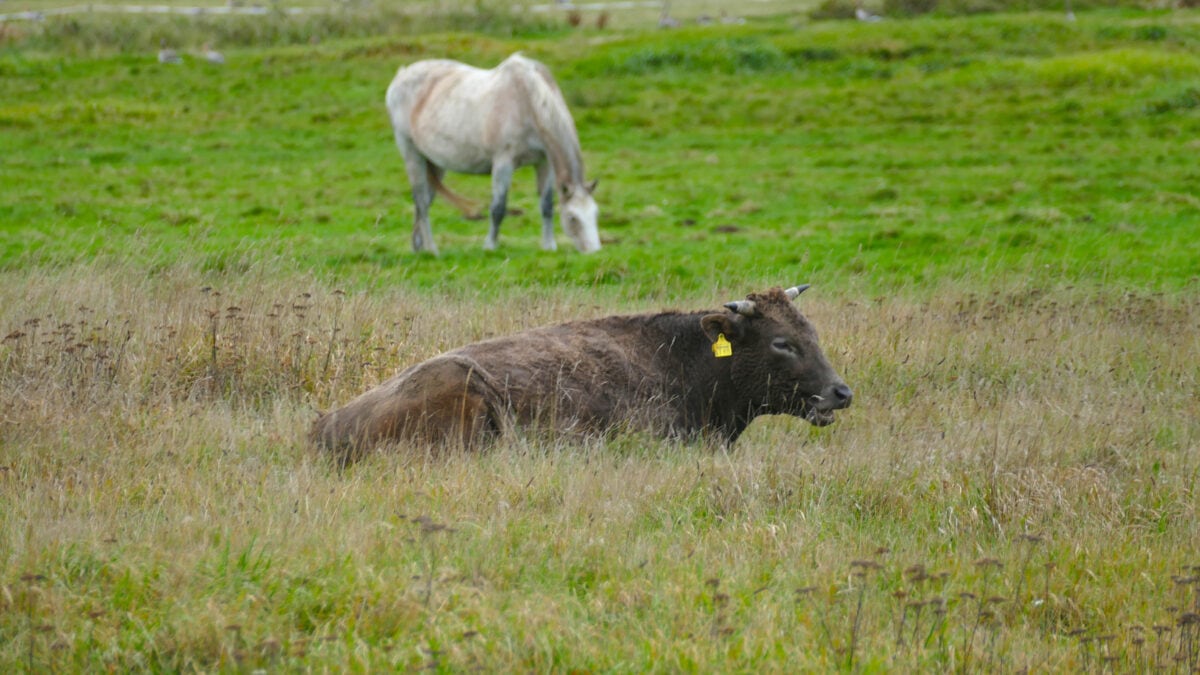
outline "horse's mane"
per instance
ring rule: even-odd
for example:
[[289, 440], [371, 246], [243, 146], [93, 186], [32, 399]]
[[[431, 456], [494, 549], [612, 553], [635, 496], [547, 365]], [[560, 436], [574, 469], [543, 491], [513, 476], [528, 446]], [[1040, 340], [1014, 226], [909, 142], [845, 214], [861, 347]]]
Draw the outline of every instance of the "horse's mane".
[[516, 77], [516, 85], [523, 91], [530, 106], [531, 117], [540, 132], [559, 187], [582, 184], [585, 178], [582, 153], [575, 126], [560, 89], [548, 68], [540, 62], [523, 57], [518, 52], [509, 59], [518, 59], [531, 68], [522, 71], [522, 75], [533, 75], [528, 77]]

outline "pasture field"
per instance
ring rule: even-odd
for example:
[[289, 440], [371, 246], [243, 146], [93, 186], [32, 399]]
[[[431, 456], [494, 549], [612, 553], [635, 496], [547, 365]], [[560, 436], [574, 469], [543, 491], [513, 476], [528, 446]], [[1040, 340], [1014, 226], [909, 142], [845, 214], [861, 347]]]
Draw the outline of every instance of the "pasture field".
[[[277, 17], [255, 24], [209, 18], [84, 16], [0, 32], [0, 671], [348, 670], [699, 672], [1192, 672], [1200, 666], [1200, 166], [1200, 15], [1194, 11], [1090, 10], [1068, 24], [1058, 12], [924, 18], [870, 24], [810, 21], [798, 9], [727, 25], [568, 27], [559, 14], [517, 14], [480, 2], [472, 12], [404, 20], [346, 13], [335, 21]], [[662, 308], [713, 307], [766, 286], [814, 283], [800, 301], [857, 398], [830, 428], [779, 418], [759, 420], [732, 449], [626, 435], [584, 442], [515, 437], [477, 455], [393, 449], [340, 472], [304, 441], [315, 412], [341, 403], [405, 365], [463, 343], [548, 322]], [[498, 251], [481, 250], [486, 227], [436, 202], [432, 218], [440, 259], [410, 253], [411, 205], [381, 100], [399, 64], [436, 55], [491, 65], [518, 48], [552, 66], [574, 112], [601, 211], [601, 252], [539, 251], [531, 169], [519, 174]], [[215, 35], [228, 63], [157, 64], [159, 39], [192, 51]], [[450, 176], [451, 186], [483, 202], [486, 178]]]

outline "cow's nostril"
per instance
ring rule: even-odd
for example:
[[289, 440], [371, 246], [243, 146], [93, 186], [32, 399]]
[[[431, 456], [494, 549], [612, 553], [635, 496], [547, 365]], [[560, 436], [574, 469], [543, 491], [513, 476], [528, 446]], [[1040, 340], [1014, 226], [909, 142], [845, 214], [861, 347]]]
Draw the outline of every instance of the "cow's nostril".
[[839, 384], [834, 387], [834, 396], [841, 404], [847, 404], [853, 399], [853, 392], [846, 384]]

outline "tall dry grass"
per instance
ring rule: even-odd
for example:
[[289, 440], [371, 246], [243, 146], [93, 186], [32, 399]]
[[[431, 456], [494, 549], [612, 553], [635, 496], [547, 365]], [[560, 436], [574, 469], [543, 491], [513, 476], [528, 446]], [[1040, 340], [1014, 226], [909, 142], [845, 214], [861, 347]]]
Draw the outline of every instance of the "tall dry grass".
[[[856, 405], [825, 430], [791, 419], [762, 419], [731, 449], [664, 443], [637, 435], [578, 445], [513, 438], [479, 455], [385, 454], [341, 473], [303, 442], [316, 410], [346, 400], [404, 365], [467, 341], [557, 320], [652, 309], [612, 295], [547, 290], [343, 292], [327, 282], [275, 265], [215, 279], [182, 267], [149, 275], [121, 267], [83, 266], [3, 275], [0, 290], [0, 560], [0, 662], [6, 670], [336, 668], [695, 670], [893, 669], [966, 671], [1195, 669], [1199, 663], [1197, 482], [1200, 475], [1200, 299], [1077, 289], [950, 287], [877, 299], [821, 287], [801, 298], [832, 360], [856, 391]], [[678, 291], [678, 306], [717, 305], [717, 290]]]
[[84, 4], [67, 5], [68, 11], [62, 13], [63, 2], [44, 7], [44, 0], [27, 0], [18, 6], [3, 6], [4, 11], [50, 11], [42, 20], [6, 22], [0, 32], [0, 44], [9, 43], [18, 47], [69, 54], [146, 53], [157, 49], [161, 39], [171, 45], [196, 47], [207, 42], [226, 50], [273, 45], [305, 45], [345, 38], [362, 38], [376, 36], [417, 36], [434, 32], [459, 31], [508, 36], [517, 33], [538, 33], [559, 28], [564, 22], [551, 14], [523, 12], [509, 4], [483, 0], [410, 1], [403, 3], [340, 2], [277, 3], [261, 13], [194, 11], [208, 3], [170, 2], [165, 4], [187, 7], [187, 11], [126, 13], [115, 7], [124, 4], [143, 5], [147, 3], [118, 3], [92, 6]]

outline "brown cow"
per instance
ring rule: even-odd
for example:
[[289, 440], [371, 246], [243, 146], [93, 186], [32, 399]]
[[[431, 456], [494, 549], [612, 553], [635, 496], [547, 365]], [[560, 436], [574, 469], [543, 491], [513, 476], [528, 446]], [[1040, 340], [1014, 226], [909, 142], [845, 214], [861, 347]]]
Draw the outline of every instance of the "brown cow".
[[689, 438], [706, 435], [731, 444], [758, 414], [792, 414], [821, 427], [834, 421], [834, 411], [851, 405], [852, 393], [828, 362], [819, 346], [816, 331], [792, 302], [808, 285], [786, 289], [775, 288], [726, 305], [724, 310], [614, 316], [537, 328], [464, 346], [410, 367], [337, 410], [319, 417], [312, 431], [313, 441], [349, 461], [382, 442], [397, 441], [474, 447], [517, 425], [570, 434], [597, 434], [618, 428], [643, 429], [664, 437]]

